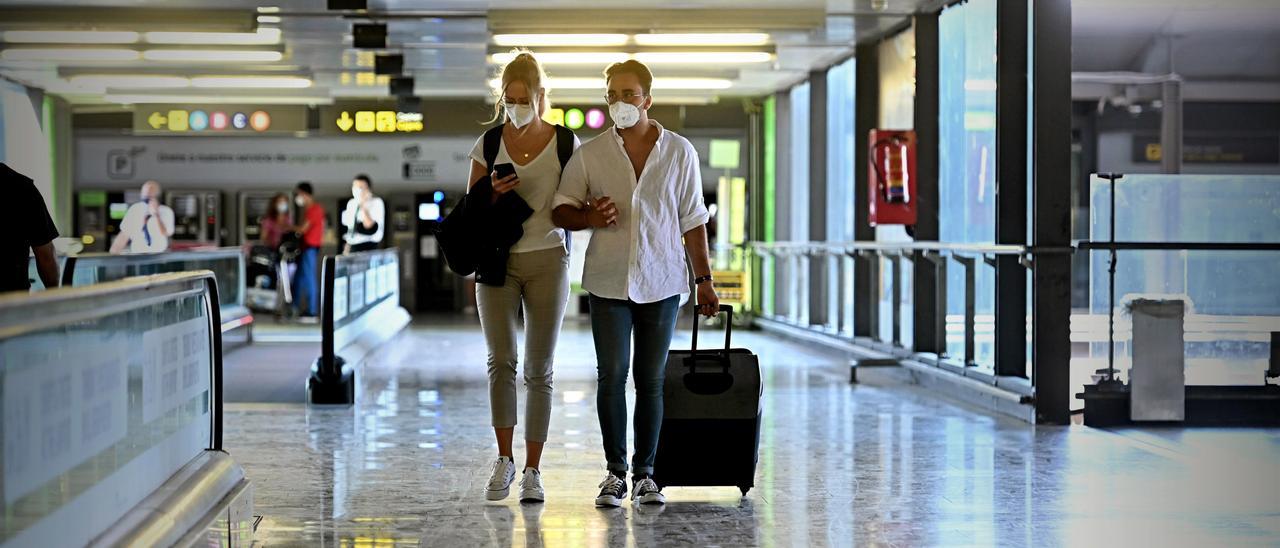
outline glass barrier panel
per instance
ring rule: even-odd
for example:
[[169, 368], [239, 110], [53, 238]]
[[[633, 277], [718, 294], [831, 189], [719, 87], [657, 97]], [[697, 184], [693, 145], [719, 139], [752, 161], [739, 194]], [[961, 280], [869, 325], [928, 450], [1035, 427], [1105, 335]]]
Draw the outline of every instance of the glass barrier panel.
[[85, 255], [77, 258], [72, 285], [81, 286], [123, 279], [129, 277], [168, 273], [208, 270], [212, 271], [218, 283], [221, 309], [240, 306], [244, 301], [243, 260], [238, 249], [218, 252], [184, 252], [149, 255]]
[[[1280, 175], [1126, 175], [1116, 183], [1116, 241], [1252, 243], [1278, 241], [1280, 235]], [[1111, 182], [1094, 175], [1091, 180], [1091, 207], [1090, 238], [1094, 241], [1106, 241], [1110, 238]]]
[[[91, 539], [76, 536], [105, 529], [206, 448], [211, 440], [211, 335], [204, 294], [188, 294], [103, 316], [0, 339], [0, 377], [3, 387], [3, 519], [0, 542], [22, 545], [84, 544]], [[87, 520], [61, 530], [41, 521], [58, 511]]]

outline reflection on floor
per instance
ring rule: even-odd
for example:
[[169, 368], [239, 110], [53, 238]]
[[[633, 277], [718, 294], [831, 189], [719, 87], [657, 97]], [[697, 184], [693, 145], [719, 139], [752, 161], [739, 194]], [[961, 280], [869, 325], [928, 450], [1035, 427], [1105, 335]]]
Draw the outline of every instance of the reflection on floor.
[[[957, 545], [1044, 546], [1275, 545], [1280, 542], [1280, 430], [1101, 431], [1079, 427], [1033, 427], [976, 413], [899, 382], [895, 370], [860, 371], [862, 385], [849, 386], [844, 356], [750, 332], [735, 334], [736, 345], [756, 350], [766, 369], [765, 421], [756, 489], [743, 499], [735, 488], [670, 488], [666, 508], [598, 510], [591, 504], [604, 470], [594, 403], [594, 354], [588, 328], [568, 322], [556, 356], [556, 403], [543, 467], [547, 504], [485, 503], [482, 491], [494, 450], [489, 426], [483, 340], [474, 322], [415, 326], [375, 356], [364, 377], [362, 404], [353, 409], [314, 409], [292, 404], [228, 404], [226, 447], [254, 481], [256, 512], [265, 516], [256, 538], [262, 546], [742, 546]], [[688, 333], [680, 333], [674, 346], [688, 348]]]

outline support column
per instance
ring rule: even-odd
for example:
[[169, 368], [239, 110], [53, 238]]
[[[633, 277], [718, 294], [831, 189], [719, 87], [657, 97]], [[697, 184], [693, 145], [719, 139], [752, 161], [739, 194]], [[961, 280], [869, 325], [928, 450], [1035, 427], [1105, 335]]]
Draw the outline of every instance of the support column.
[[[827, 71], [816, 71], [811, 73], [809, 81], [809, 203], [809, 236], [811, 241], [820, 242], [827, 240], [827, 216], [825, 206], [817, 206], [826, 202], [827, 190]], [[809, 325], [824, 326], [828, 325], [828, 269], [825, 257], [814, 255], [809, 262]]]
[[[1033, 203], [1034, 209], [1033, 242], [1036, 247], [1064, 248], [1070, 245], [1070, 161], [1071, 129], [1070, 125], [1071, 9], [1070, 0], [1038, 0], [1034, 5], [1032, 17], [1033, 53]], [[1044, 423], [1065, 424], [1069, 422], [1070, 382], [1069, 368], [1071, 351], [1069, 337], [1071, 255], [1047, 253], [1035, 255], [1033, 273], [1033, 379], [1037, 420]]]
[[[996, 244], [1025, 245], [1027, 230], [1026, 208], [1027, 202], [1027, 139], [1028, 0], [998, 0], [997, 7], [996, 175], [995, 182], [996, 212]], [[1026, 274], [1017, 255], [1000, 255], [995, 258], [995, 307], [994, 311], [995, 373], [1000, 376], [1026, 377]]]
[[[854, 146], [855, 199], [852, 205], [854, 209], [854, 235], [856, 241], [875, 241], [875, 230], [869, 224], [868, 200], [868, 148], [869, 132], [876, 127], [879, 117], [879, 75], [877, 43], [859, 44], [855, 50], [856, 63], [855, 88], [856, 92]], [[880, 273], [871, 267], [878, 262], [856, 257], [854, 261], [854, 336], [873, 338], [879, 335], [874, 319], [879, 305], [877, 290]]]
[[[791, 229], [791, 215], [795, 184], [791, 177], [792, 153], [791, 129], [793, 116], [789, 89], [775, 94], [776, 104], [776, 122], [778, 130], [776, 134], [776, 145], [778, 153], [776, 157], [776, 211], [782, 213], [777, 217], [785, 222], [776, 223], [776, 240], [782, 242], [792, 241], [796, 238]], [[789, 288], [796, 274], [790, 270], [790, 259], [783, 257], [775, 257], [775, 315], [790, 317], [797, 305]]]
[[[914, 229], [914, 238], [919, 241], [937, 241], [940, 237], [938, 189], [940, 144], [939, 115], [939, 57], [938, 12], [917, 14], [913, 22], [916, 47], [916, 90], [914, 104], [914, 122], [917, 139], [917, 172], [915, 194], [917, 201], [917, 223]], [[913, 339], [914, 351], [941, 354], [946, 350], [938, 342], [944, 329], [943, 318], [938, 312], [938, 273], [935, 262], [926, 258], [923, 252], [915, 252], [913, 316], [914, 335]]]
[[1182, 103], [1180, 81], [1173, 80], [1162, 82], [1161, 153], [1161, 160], [1162, 174], [1181, 174], [1183, 153], [1182, 148]]

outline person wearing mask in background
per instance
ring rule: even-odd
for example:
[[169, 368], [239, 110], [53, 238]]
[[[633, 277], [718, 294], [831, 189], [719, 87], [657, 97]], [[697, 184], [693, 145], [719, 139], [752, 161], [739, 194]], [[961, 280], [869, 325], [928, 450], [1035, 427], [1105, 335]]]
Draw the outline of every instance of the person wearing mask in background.
[[318, 299], [317, 256], [322, 243], [325, 220], [325, 211], [314, 198], [314, 187], [308, 182], [299, 182], [295, 190], [295, 204], [302, 213], [301, 220], [296, 229], [302, 236], [302, 249], [298, 258], [298, 265], [294, 276], [293, 285], [299, 297], [294, 303], [299, 307], [300, 321], [304, 323], [318, 323]]
[[292, 229], [292, 224], [289, 214], [288, 196], [282, 192], [273, 196], [263, 217], [259, 220], [261, 240], [262, 244], [274, 251], [278, 249], [284, 234]]
[[383, 200], [372, 193], [372, 181], [368, 175], [359, 174], [352, 180], [352, 199], [348, 201], [340, 220], [346, 229], [344, 254], [378, 249], [382, 241], [384, 232], [385, 208]]
[[[523, 306], [525, 339], [524, 382], [526, 389], [525, 426], [526, 455], [520, 487], [521, 502], [542, 502], [545, 498], [539, 466], [544, 446], [548, 438], [553, 389], [553, 357], [568, 299], [569, 285], [565, 232], [551, 222], [551, 209], [562, 171], [560, 155], [566, 139], [576, 148], [580, 142], [569, 130], [554, 126], [541, 119], [549, 106], [545, 74], [532, 53], [520, 52], [502, 69], [500, 97], [495, 106], [495, 121], [505, 117], [505, 122], [478, 139], [471, 153], [469, 196], [484, 197], [486, 188], [473, 189], [484, 179], [483, 187], [492, 186], [490, 202], [496, 205], [505, 193], [516, 193], [533, 213], [520, 224], [524, 234], [509, 249], [509, 256], [498, 272], [477, 271], [477, 303], [482, 328], [488, 348], [488, 370], [492, 424], [498, 443], [498, 456], [485, 489], [488, 501], [506, 498], [516, 473], [512, 447], [517, 417], [517, 330]], [[486, 137], [500, 131], [495, 157], [486, 158]], [[515, 173], [500, 177], [487, 166], [491, 159], [494, 166], [511, 163]], [[489, 219], [490, 227], [500, 223]]]
[[111, 245], [110, 252], [114, 254], [124, 253], [127, 245], [129, 253], [155, 253], [168, 251], [171, 236], [175, 228], [175, 215], [170, 207], [161, 203], [161, 185], [155, 181], [147, 181], [141, 188], [141, 201], [129, 207], [120, 225], [120, 232]]
[[[553, 217], [557, 225], [570, 230], [594, 229], [586, 257], [583, 286], [590, 294], [590, 313], [598, 365], [597, 405], [608, 471], [595, 504], [601, 507], [619, 507], [627, 492], [627, 426], [626, 381], [629, 369], [634, 370], [636, 397], [634, 422], [633, 503], [660, 504], [666, 502], [652, 477], [663, 412], [663, 390], [666, 363], [679, 307], [690, 294], [686, 255], [693, 270], [699, 314], [714, 316], [720, 303], [712, 284], [706, 227], [709, 215], [703, 200], [699, 157], [689, 141], [648, 118], [653, 77], [647, 66], [634, 60], [611, 65], [605, 72], [607, 87], [606, 101], [615, 126], [583, 145], [569, 162], [561, 181]], [[632, 337], [636, 348], [631, 356]]]
[[7, 194], [10, 213], [0, 216], [0, 233], [5, 234], [0, 240], [0, 293], [14, 291], [30, 291], [29, 266], [30, 257], [34, 254], [40, 279], [46, 288], [56, 288], [59, 284], [59, 269], [52, 241], [58, 236], [58, 232], [48, 212], [44, 199], [31, 179], [15, 171], [5, 164], [0, 162], [0, 184]]

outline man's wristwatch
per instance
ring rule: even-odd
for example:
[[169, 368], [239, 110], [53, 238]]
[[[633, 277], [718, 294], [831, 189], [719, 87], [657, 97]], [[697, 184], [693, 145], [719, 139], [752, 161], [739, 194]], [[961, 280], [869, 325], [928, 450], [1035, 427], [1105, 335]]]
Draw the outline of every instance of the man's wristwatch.
[[713, 281], [712, 275], [706, 275], [695, 278], [695, 285], [700, 285], [705, 282]]

